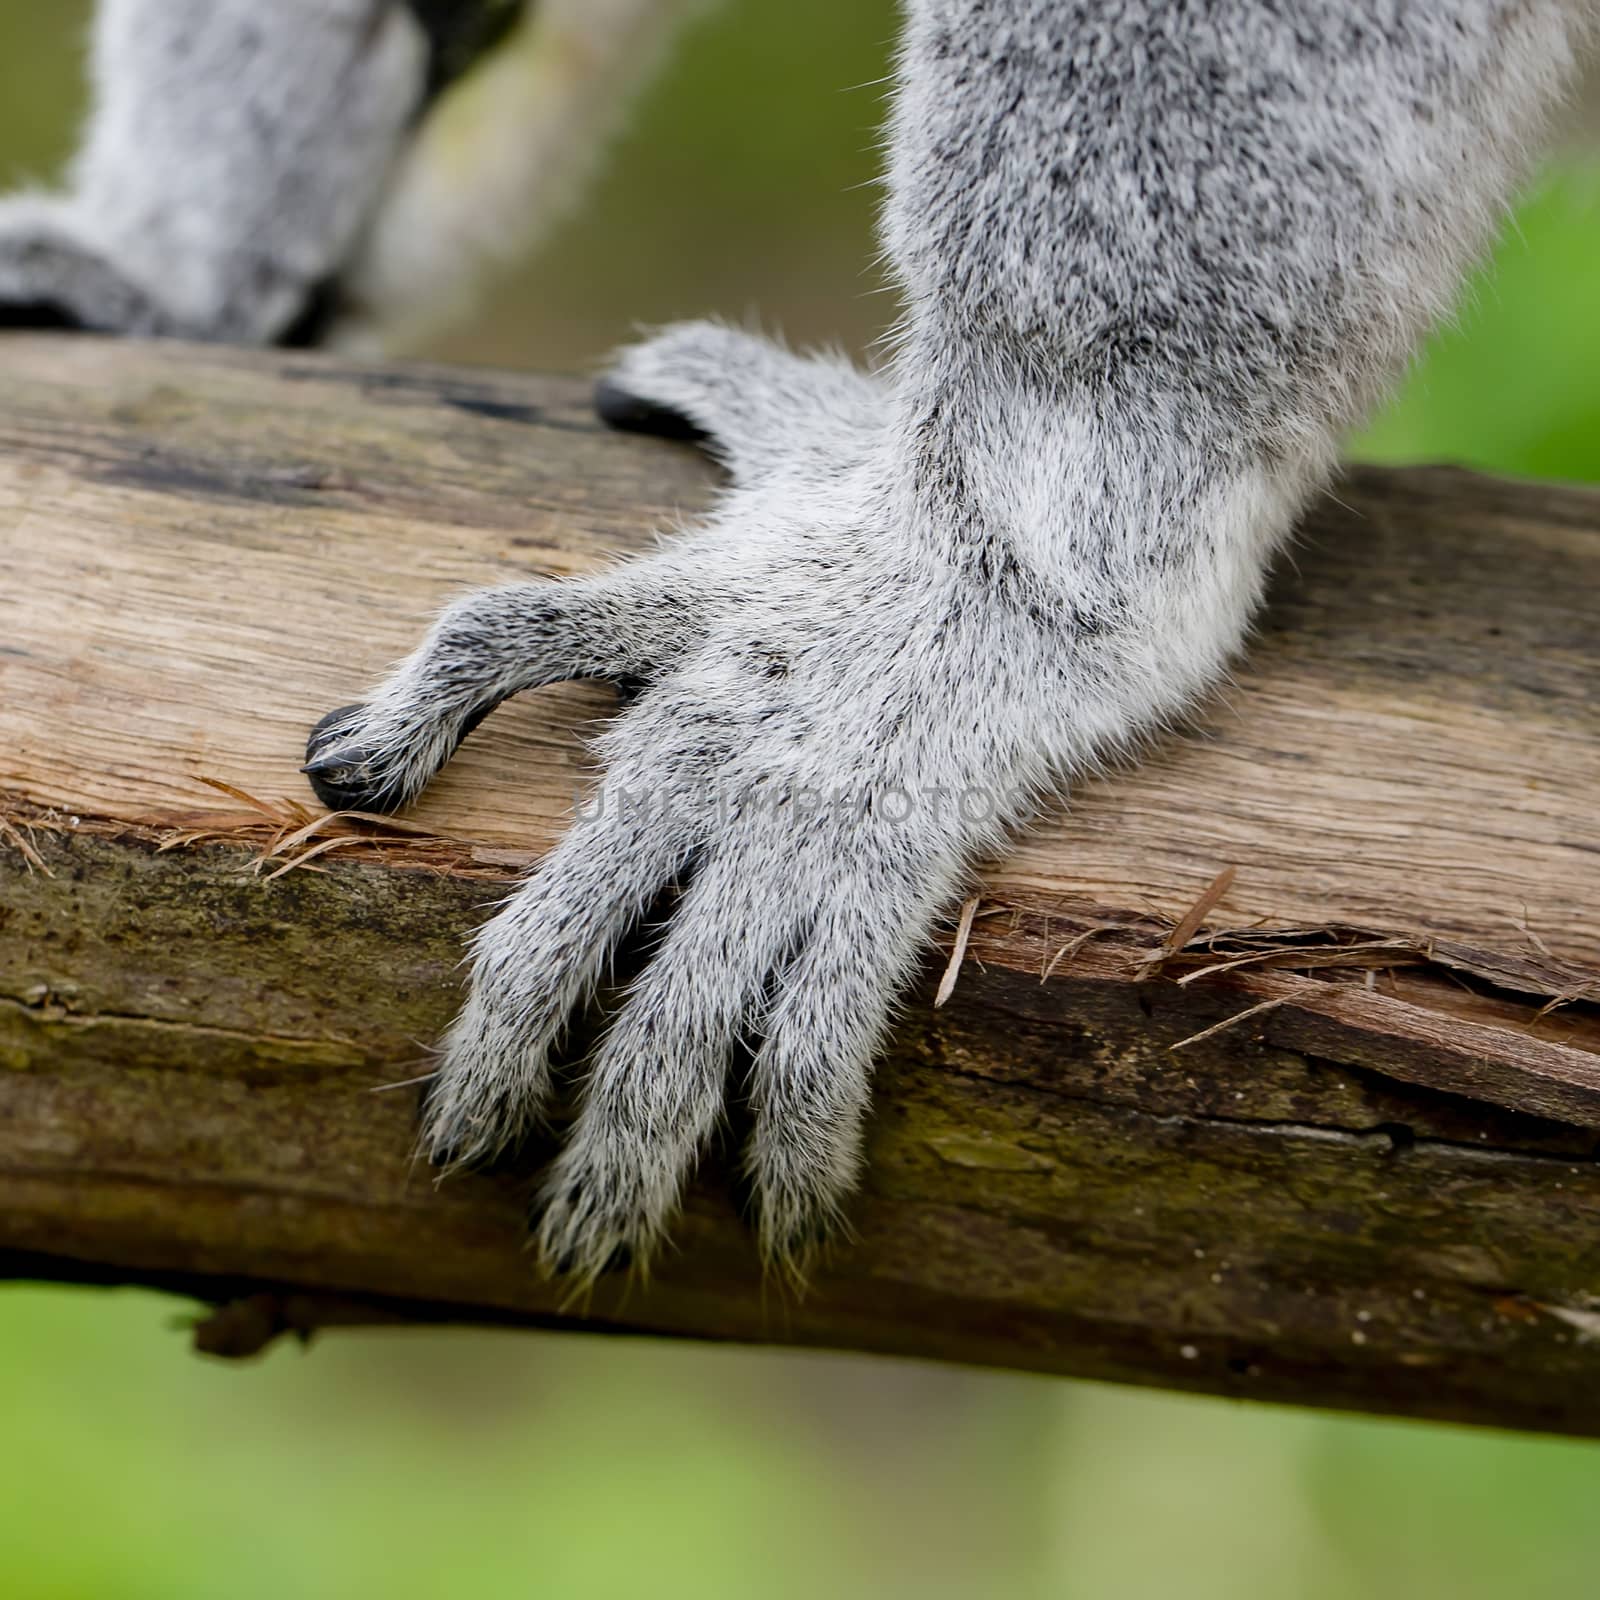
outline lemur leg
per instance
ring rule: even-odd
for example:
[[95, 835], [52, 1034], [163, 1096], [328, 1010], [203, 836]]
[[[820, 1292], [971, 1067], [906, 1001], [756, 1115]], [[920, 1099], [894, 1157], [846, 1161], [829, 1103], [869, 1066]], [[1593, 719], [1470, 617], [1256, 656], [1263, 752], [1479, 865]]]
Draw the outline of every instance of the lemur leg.
[[809, 449], [818, 460], [862, 452], [887, 419], [884, 386], [839, 355], [796, 355], [769, 340], [712, 321], [676, 324], [625, 350], [596, 390], [596, 406], [602, 418], [617, 428], [706, 440], [738, 481], [752, 481], [766, 470], [805, 463]]
[[[93, 37], [91, 115], [66, 188], [49, 215], [25, 196], [0, 240], [0, 322], [260, 343], [368, 345], [397, 342], [460, 311], [486, 268], [526, 248], [573, 198], [635, 86], [696, 0], [529, 0], [521, 37], [499, 43], [524, 0], [98, 0]], [[436, 89], [487, 50], [485, 66], [420, 120]]]
[[[1271, 553], [1331, 466], [1338, 436], [1394, 375], [1481, 245], [1568, 80], [1593, 16], [1592, 0], [1350, 0], [1314, 11], [1265, 0], [1211, 6], [1112, 0], [909, 0], [891, 134], [886, 242], [907, 306], [877, 421], [849, 440], [812, 395], [793, 413], [794, 370], [780, 352], [754, 354], [730, 387], [699, 359], [636, 380], [651, 403], [704, 420], [757, 465], [723, 497], [707, 526], [668, 547], [697, 602], [693, 637], [601, 741], [606, 768], [653, 787], [760, 796], [684, 820], [669, 807], [639, 822], [643, 878], [689, 849], [701, 870], [599, 1052], [577, 1129], [548, 1189], [539, 1233], [547, 1264], [590, 1278], [623, 1249], [646, 1261], [716, 1113], [735, 1039], [751, 1039], [756, 1138], [748, 1158], [768, 1259], [800, 1258], [836, 1212], [856, 1168], [869, 1058], [938, 915], [1034, 796], [1138, 741], [1204, 693], [1241, 642]], [[590, 958], [543, 943], [550, 928], [614, 925], [638, 905], [639, 882], [576, 877], [565, 854], [522, 892], [543, 898], [537, 927], [497, 918], [479, 938], [473, 995], [448, 1041], [425, 1137], [507, 1118], [526, 1073], [504, 1021], [499, 974], [538, 973], [533, 1015], [584, 985]], [[412, 698], [442, 693], [426, 669], [409, 685]], [[976, 813], [936, 797], [978, 796]]]
[[634, 562], [591, 579], [525, 583], [478, 591], [455, 602], [439, 617], [424, 642], [371, 699], [332, 711], [312, 730], [304, 769], [320, 799], [334, 810], [391, 811], [411, 801], [447, 761], [465, 737], [504, 699], [521, 691], [581, 676], [637, 683], [670, 667], [697, 636], [704, 600], [670, 554]]

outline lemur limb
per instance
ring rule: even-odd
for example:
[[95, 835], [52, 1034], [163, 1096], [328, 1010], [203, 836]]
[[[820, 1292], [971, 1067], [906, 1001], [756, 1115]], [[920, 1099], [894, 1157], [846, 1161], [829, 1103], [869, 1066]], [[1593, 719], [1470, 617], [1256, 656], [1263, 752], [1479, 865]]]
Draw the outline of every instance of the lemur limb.
[[583, 1280], [658, 1249], [689, 1173], [728, 1104], [733, 1061], [745, 1053], [753, 1131], [745, 1153], [767, 1259], [800, 1270], [857, 1180], [872, 1061], [914, 962], [976, 861], [1048, 790], [1135, 746], [1210, 687], [1243, 640], [1271, 554], [1331, 465], [1340, 433], [1362, 415], [1451, 300], [1572, 79], [1594, 9], [1572, 0], [1357, 0], [1306, 14], [1261, 0], [1211, 7], [1117, 0], [912, 0], [898, 57], [883, 236], [906, 313], [880, 371], [802, 356], [708, 323], [672, 328], [624, 355], [605, 392], [610, 414], [691, 424], [728, 463], [732, 482], [713, 515], [645, 560], [583, 582], [522, 585], [456, 601], [399, 671], [312, 738], [308, 770], [330, 803], [395, 807], [415, 795], [474, 722], [506, 695], [568, 676], [621, 676], [642, 687], [599, 742], [606, 782], [564, 840], [475, 941], [471, 995], [447, 1039], [424, 1119], [424, 1145], [444, 1163], [493, 1157], [551, 1114], [554, 1055], [573, 1009], [605, 973], [613, 950], [670, 884], [685, 884], [655, 949], [592, 1058], [575, 1123], [541, 1190], [533, 1221], [545, 1265]]

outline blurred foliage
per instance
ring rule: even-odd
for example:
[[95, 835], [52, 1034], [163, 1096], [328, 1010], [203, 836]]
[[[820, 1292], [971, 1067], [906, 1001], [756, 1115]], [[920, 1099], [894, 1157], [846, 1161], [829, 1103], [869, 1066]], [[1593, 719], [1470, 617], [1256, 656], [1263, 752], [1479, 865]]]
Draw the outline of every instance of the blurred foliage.
[[[144, 1294], [19, 1288], [0, 1293], [0, 1587], [15, 1600], [326, 1600], [349, 1596], [742, 1597], [1167, 1597], [1191, 1600], [1535, 1600], [1587, 1593], [1600, 1558], [1600, 1448], [851, 1358], [478, 1332], [331, 1335], [308, 1356], [286, 1347], [249, 1369], [226, 1369], [185, 1356], [169, 1302]], [[592, 367], [634, 324], [708, 312], [759, 317], [801, 342], [836, 338], [860, 350], [887, 319], [872, 261], [874, 142], [893, 15], [887, 0], [827, 0], [797, 8], [741, 0], [698, 25], [633, 122], [587, 208], [439, 353], [522, 366]], [[1448, 459], [1508, 472], [1600, 479], [1600, 180], [1572, 166], [1523, 205], [1455, 328], [1440, 335], [1394, 403], [1355, 447], [1375, 460]], [[0, 0], [0, 182], [47, 178], [62, 165], [82, 103], [79, 58], [87, 5]]]
[[1574, 160], [1548, 174], [1506, 227], [1493, 261], [1473, 282], [1456, 325], [1436, 336], [1400, 394], [1354, 446], [1357, 454], [1382, 462], [1447, 460], [1511, 474], [1600, 481], [1600, 162]]
[[1082, 1596], [1086, 1600], [1565, 1600], [1589, 1592], [1600, 1551], [1600, 1448], [1586, 1444], [1355, 1419], [908, 1363], [615, 1339], [475, 1331], [339, 1333], [238, 1368], [187, 1356], [170, 1301], [139, 1292], [12, 1287], [0, 1295], [0, 1557], [10, 1600], [407, 1600], [438, 1596], [550, 1596], [554, 1600], [807, 1600], [1022, 1600]]

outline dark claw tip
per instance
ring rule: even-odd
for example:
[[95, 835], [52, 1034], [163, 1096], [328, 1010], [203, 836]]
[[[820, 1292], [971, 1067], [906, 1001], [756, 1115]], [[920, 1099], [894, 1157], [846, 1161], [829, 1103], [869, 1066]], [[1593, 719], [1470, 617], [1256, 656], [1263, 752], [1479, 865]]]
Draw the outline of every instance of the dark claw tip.
[[348, 759], [336, 751], [304, 764], [298, 769], [307, 776], [321, 775], [342, 769], [349, 764]]
[[318, 721], [310, 732], [306, 748], [306, 763], [301, 767], [318, 799], [331, 811], [353, 811], [386, 812], [397, 808], [401, 797], [367, 783], [364, 767], [368, 757], [366, 752], [339, 743], [339, 734], [357, 718], [363, 707], [358, 703], [336, 708]]
[[601, 420], [614, 429], [679, 440], [704, 441], [708, 434], [684, 413], [634, 394], [607, 377], [596, 382], [593, 397], [594, 408]]
[[57, 302], [46, 300], [30, 301], [0, 301], [0, 329], [27, 330], [85, 331], [87, 325], [75, 312]]

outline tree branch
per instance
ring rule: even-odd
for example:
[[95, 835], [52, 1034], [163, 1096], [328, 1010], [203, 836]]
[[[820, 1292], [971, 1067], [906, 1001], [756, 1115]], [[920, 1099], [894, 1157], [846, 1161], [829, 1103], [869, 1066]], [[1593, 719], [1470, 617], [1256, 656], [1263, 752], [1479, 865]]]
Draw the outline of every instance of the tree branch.
[[[1440, 472], [1356, 472], [1312, 518], [1237, 684], [1139, 770], [1089, 784], [986, 876], [947, 1004], [932, 1004], [953, 940], [930, 959], [884, 1067], [856, 1233], [798, 1303], [765, 1286], [717, 1158], [693, 1191], [670, 1258], [650, 1285], [604, 1284], [580, 1307], [538, 1279], [522, 1246], [532, 1166], [436, 1184], [411, 1158], [412, 1081], [460, 995], [462, 937], [559, 831], [583, 776], [581, 733], [611, 702], [593, 685], [553, 689], [501, 709], [412, 813], [390, 825], [321, 817], [296, 772], [305, 729], [414, 643], [422, 618], [463, 585], [585, 569], [704, 504], [713, 473], [685, 448], [603, 434], [572, 382], [431, 369], [347, 367], [321, 358], [28, 337], [6, 339], [0, 466], [0, 1274], [148, 1283], [230, 1306], [200, 1326], [203, 1348], [246, 1353], [280, 1332], [375, 1319], [489, 1320], [856, 1348], [1519, 1426], [1600, 1432], [1600, 904], [1600, 495]], [[1226, 867], [1235, 875], [1200, 919], [1187, 916]]]

